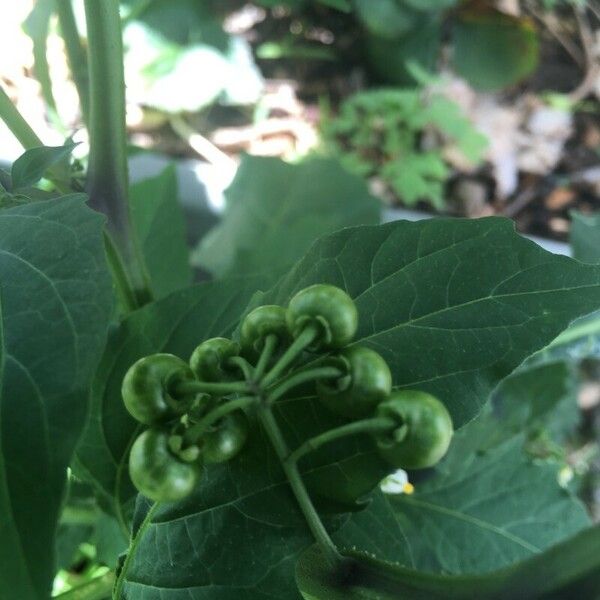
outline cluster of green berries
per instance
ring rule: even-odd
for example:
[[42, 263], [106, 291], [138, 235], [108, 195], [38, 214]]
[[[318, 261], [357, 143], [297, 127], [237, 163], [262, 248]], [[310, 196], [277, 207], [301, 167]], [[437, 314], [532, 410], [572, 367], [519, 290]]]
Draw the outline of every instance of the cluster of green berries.
[[204, 464], [229, 461], [243, 449], [248, 437], [248, 413], [254, 408], [271, 404], [296, 386], [312, 383], [321, 402], [328, 410], [352, 422], [369, 421], [371, 434], [382, 457], [395, 468], [414, 469], [430, 467], [437, 463], [447, 451], [453, 432], [452, 421], [444, 405], [426, 392], [405, 390], [393, 391], [391, 373], [383, 357], [370, 348], [352, 343], [358, 327], [358, 312], [352, 299], [341, 288], [317, 283], [298, 292], [286, 308], [274, 305], [260, 306], [244, 316], [239, 331], [239, 342], [219, 337], [204, 341], [193, 352], [188, 363], [171, 354], [157, 354], [143, 358], [132, 365], [123, 380], [122, 393], [126, 408], [133, 417], [148, 428], [139, 435], [131, 448], [129, 466], [131, 479], [141, 493], [156, 501], [177, 501], [189, 495], [199, 482]]

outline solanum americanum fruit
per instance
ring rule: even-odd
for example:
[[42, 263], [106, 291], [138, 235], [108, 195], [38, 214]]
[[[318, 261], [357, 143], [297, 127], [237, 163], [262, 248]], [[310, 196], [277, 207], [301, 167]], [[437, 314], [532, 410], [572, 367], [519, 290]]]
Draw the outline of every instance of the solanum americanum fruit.
[[172, 451], [169, 442], [170, 433], [153, 427], [141, 433], [132, 446], [129, 459], [129, 472], [132, 480], [137, 489], [145, 496], [156, 502], [173, 502], [183, 499], [193, 491], [201, 478], [202, 468], [198, 461], [188, 462], [183, 460]]
[[[141, 359], [130, 368], [123, 381], [123, 398], [128, 409], [139, 421], [151, 426], [134, 442], [130, 455], [130, 476], [140, 492], [155, 501], [176, 501], [190, 494], [201, 478], [202, 465], [225, 463], [240, 453], [247, 441], [250, 423], [264, 428], [282, 465], [297, 462], [306, 454], [325, 444], [349, 435], [371, 433], [382, 457], [395, 468], [416, 469], [434, 466], [446, 452], [453, 434], [452, 421], [444, 405], [430, 394], [418, 391], [391, 391], [392, 379], [390, 369], [382, 356], [366, 346], [351, 345], [358, 327], [358, 314], [354, 302], [344, 290], [331, 285], [316, 284], [299, 291], [291, 300], [287, 308], [271, 305], [257, 307], [245, 316], [240, 326], [240, 343], [221, 337], [205, 340], [192, 353], [189, 366], [174, 355], [158, 354]], [[297, 387], [313, 382], [320, 401], [327, 409], [351, 421], [308, 439], [289, 454], [283, 434], [274, 430], [279, 425], [271, 406]], [[363, 484], [349, 486], [346, 490], [316, 489], [322, 497], [345, 504], [368, 491]]]
[[196, 347], [190, 358], [190, 365], [192, 370], [200, 381], [211, 382], [218, 382], [232, 380], [237, 376], [237, 370], [226, 363], [229, 359], [240, 355], [240, 346], [235, 342], [226, 338], [217, 337], [206, 340]]
[[342, 348], [351, 342], [357, 330], [358, 324], [358, 313], [354, 302], [345, 291], [332, 285], [322, 284], [315, 284], [298, 292], [290, 301], [287, 312], [287, 320], [289, 329], [296, 338], [310, 325], [317, 325], [318, 335], [311, 346], [312, 350], [338, 349]]
[[378, 353], [369, 348], [362, 346], [352, 346], [345, 349], [337, 356], [333, 358], [333, 364], [340, 364], [345, 372], [339, 379], [325, 379], [317, 383], [317, 393], [323, 405], [336, 414], [353, 419], [363, 418], [371, 415], [378, 404], [386, 399], [391, 392], [392, 378], [388, 365]]
[[248, 426], [246, 417], [240, 410], [229, 414], [224, 417], [204, 436], [201, 449], [202, 458], [207, 463], [222, 463], [230, 460], [240, 452], [246, 442], [248, 434]]
[[446, 408], [437, 398], [425, 392], [409, 390], [400, 390], [392, 393], [388, 399], [377, 407], [376, 413], [378, 417], [387, 418], [396, 422], [397, 426], [388, 432], [377, 434], [376, 441], [378, 451], [385, 460], [395, 467], [406, 469], [421, 469], [433, 466], [444, 456], [448, 449], [453, 435], [453, 426], [451, 418]]
[[290, 334], [286, 320], [286, 311], [283, 307], [275, 305], [264, 305], [256, 308], [246, 315], [242, 322], [240, 330], [240, 341], [243, 351], [254, 358], [262, 349], [268, 335], [276, 335], [279, 345], [286, 343], [290, 338]]
[[194, 375], [188, 364], [181, 359], [171, 354], [155, 354], [140, 359], [131, 366], [124, 377], [122, 385], [122, 395], [124, 403], [129, 413], [139, 422], [150, 425], [166, 422], [184, 414], [189, 407], [192, 400], [189, 396], [185, 398], [178, 398], [172, 393], [177, 384], [181, 382], [194, 380]]

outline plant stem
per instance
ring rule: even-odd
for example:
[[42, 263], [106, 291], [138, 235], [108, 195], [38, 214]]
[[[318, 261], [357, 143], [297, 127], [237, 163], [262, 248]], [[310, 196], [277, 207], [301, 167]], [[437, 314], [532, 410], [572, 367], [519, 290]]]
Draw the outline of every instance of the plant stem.
[[145, 517], [135, 535], [132, 539], [120, 573], [115, 584], [113, 592], [113, 600], [121, 600], [121, 594], [127, 572], [132, 561], [138, 546], [145, 532], [148, 527], [155, 512], [160, 505], [157, 501], [149, 509]]
[[350, 423], [328, 431], [309, 439], [288, 456], [286, 461], [290, 463], [297, 463], [302, 457], [328, 443], [341, 438], [361, 433], [384, 431], [390, 430], [397, 425], [393, 420], [384, 418], [372, 418]]
[[187, 431], [184, 435], [184, 445], [189, 445], [193, 444], [216, 422], [231, 412], [248, 408], [260, 402], [256, 396], [245, 396], [227, 402], [218, 406], [207, 414]]
[[266, 404], [272, 404], [278, 399], [291, 389], [309, 381], [314, 381], [320, 379], [336, 379], [343, 375], [343, 372], [334, 367], [322, 367], [319, 368], [301, 371], [293, 373], [287, 378], [279, 382], [277, 386], [269, 393], [266, 399]]
[[203, 393], [210, 394], [223, 395], [235, 393], [242, 393], [250, 391], [246, 382], [218, 383], [195, 381], [183, 381], [176, 384], [172, 389], [173, 396], [182, 397], [192, 394]]
[[110, 571], [87, 582], [75, 587], [68, 591], [53, 597], [53, 599], [60, 600], [104, 600], [110, 596], [115, 579], [115, 573]]
[[317, 327], [313, 326], [308, 326], [294, 341], [280, 358], [271, 370], [267, 373], [262, 381], [262, 386], [266, 387], [276, 379], [302, 352], [315, 340], [319, 333]]
[[125, 90], [123, 66], [123, 49], [118, 0], [85, 0], [85, 11], [88, 34], [88, 67], [90, 86], [90, 111], [89, 120], [90, 152], [87, 185], [91, 206], [108, 216], [108, 228], [123, 258], [138, 307], [152, 300], [148, 278], [132, 224], [128, 196], [127, 140], [125, 121]]
[[43, 146], [43, 143], [19, 112], [10, 99], [2, 87], [0, 85], [0, 117], [20, 143], [26, 149], [30, 149], [36, 147]]
[[84, 47], [82, 46], [72, 6], [71, 0], [55, 0], [55, 2], [60, 28], [61, 34], [64, 40], [66, 53], [73, 79], [79, 98], [81, 107], [81, 111], [84, 123], [89, 123], [89, 102], [87, 68], [87, 59]]
[[233, 365], [239, 368], [242, 372], [247, 381], [253, 381], [255, 377], [253, 368], [247, 360], [241, 357], [237, 356], [235, 357], [231, 357], [228, 362]]
[[333, 566], [341, 561], [342, 557], [323, 524], [310, 498], [300, 474], [296, 463], [285, 461], [289, 454], [287, 445], [270, 408], [264, 405], [260, 410], [259, 415], [262, 424], [281, 463], [283, 469], [302, 512], [313, 535], [327, 559]]
[[266, 369], [276, 347], [278, 340], [277, 335], [271, 334], [266, 337], [262, 351], [255, 369], [255, 377], [258, 382], [261, 378]]

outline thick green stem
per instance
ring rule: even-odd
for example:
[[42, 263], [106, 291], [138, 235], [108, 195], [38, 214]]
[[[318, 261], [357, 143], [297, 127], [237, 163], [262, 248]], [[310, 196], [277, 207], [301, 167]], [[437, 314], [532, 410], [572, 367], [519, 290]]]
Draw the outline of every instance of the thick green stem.
[[57, 596], [53, 597], [57, 600], [104, 600], [110, 596], [115, 580], [115, 573], [111, 571], [106, 573]]
[[135, 535], [132, 539], [120, 572], [113, 590], [113, 600], [121, 600], [122, 594], [122, 590], [129, 567], [135, 555], [138, 546], [145, 532], [148, 527], [155, 512], [161, 504], [155, 502], [149, 509], [145, 517]]
[[297, 463], [302, 457], [311, 452], [316, 450], [322, 446], [336, 440], [361, 433], [385, 432], [397, 426], [397, 423], [390, 419], [382, 418], [371, 418], [350, 423], [328, 431], [309, 439], [288, 456], [286, 461], [293, 464]]
[[323, 379], [336, 379], [342, 376], [343, 372], [334, 367], [322, 367], [317, 369], [304, 370], [299, 372], [293, 373], [288, 377], [280, 382], [268, 395], [266, 401], [268, 405], [273, 403], [293, 388], [308, 382]]
[[89, 121], [89, 95], [87, 71], [87, 59], [84, 47], [82, 46], [72, 6], [71, 0], [55, 0], [56, 9], [60, 26], [60, 30], [65, 44], [66, 53], [75, 86], [77, 90], [80, 102], [83, 121], [87, 124]]
[[125, 90], [123, 66], [123, 49], [118, 0], [85, 0], [85, 10], [88, 35], [88, 69], [90, 85], [90, 115], [89, 120], [90, 152], [87, 185], [91, 206], [108, 216], [108, 228], [123, 258], [138, 307], [152, 300], [148, 278], [133, 228], [128, 199], [127, 139], [125, 121]]
[[255, 373], [256, 380], [260, 381], [271, 359], [276, 346], [277, 346], [278, 340], [277, 335], [271, 334], [266, 337], [262, 351], [256, 366]]
[[311, 500], [296, 463], [285, 461], [289, 454], [287, 445], [270, 408], [264, 405], [260, 410], [259, 414], [261, 422], [281, 463], [282, 467], [302, 512], [315, 539], [320, 546], [325, 556], [332, 565], [339, 563], [342, 557], [323, 524]]
[[270, 371], [265, 376], [261, 383], [264, 388], [274, 381], [279, 375], [283, 373], [288, 366], [314, 341], [319, 334], [318, 328], [314, 326], [308, 326], [293, 342]]
[[197, 442], [208, 429], [216, 422], [233, 411], [246, 409], [258, 404], [259, 400], [256, 396], [247, 396], [231, 400], [218, 406], [207, 414], [187, 431], [184, 435], [184, 446], [191, 445]]

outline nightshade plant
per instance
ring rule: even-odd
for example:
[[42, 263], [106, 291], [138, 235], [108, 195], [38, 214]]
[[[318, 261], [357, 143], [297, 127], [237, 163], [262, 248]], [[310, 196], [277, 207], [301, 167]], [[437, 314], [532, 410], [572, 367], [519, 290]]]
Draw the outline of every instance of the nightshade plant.
[[[27, 150], [0, 180], [0, 599], [39, 600], [51, 597], [53, 581], [61, 599], [194, 600], [465, 598], [594, 598], [600, 591], [600, 535], [572, 487], [559, 485], [556, 463], [535, 461], [525, 449], [534, 427], [565, 436], [574, 411], [569, 389], [571, 361], [599, 352], [600, 266], [550, 254], [515, 233], [511, 221], [496, 219], [378, 223], [377, 206], [361, 181], [325, 159], [293, 166], [266, 159], [246, 159], [229, 193], [226, 214], [199, 253], [214, 279], [192, 286], [172, 170], [140, 184], [128, 185], [121, 33], [116, 1], [84, 0], [88, 34], [86, 78], [77, 76], [91, 140], [84, 190], [67, 162], [72, 146], [45, 148], [2, 91], [0, 116]], [[71, 64], [81, 65], [83, 52], [67, 0], [55, 2]], [[92, 542], [98, 567], [77, 582], [71, 555], [82, 542]], [[415, 493], [393, 493], [396, 474], [384, 480], [397, 466], [407, 470]], [[582, 220], [587, 258], [596, 256], [589, 224]]]

